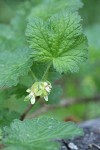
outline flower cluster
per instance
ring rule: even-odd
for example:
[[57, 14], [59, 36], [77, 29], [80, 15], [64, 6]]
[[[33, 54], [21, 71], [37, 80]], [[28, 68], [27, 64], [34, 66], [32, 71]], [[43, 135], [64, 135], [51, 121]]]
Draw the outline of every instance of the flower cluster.
[[48, 82], [44, 82], [40, 81], [41, 82], [35, 82], [30, 89], [28, 89], [25, 91], [29, 93], [29, 95], [24, 99], [26, 100], [30, 100], [32, 105], [33, 104], [34, 104], [36, 100], [36, 96], [37, 98], [38, 96], [45, 99], [45, 101], [48, 101], [48, 96], [50, 93], [52, 87], [50, 82], [46, 81]]

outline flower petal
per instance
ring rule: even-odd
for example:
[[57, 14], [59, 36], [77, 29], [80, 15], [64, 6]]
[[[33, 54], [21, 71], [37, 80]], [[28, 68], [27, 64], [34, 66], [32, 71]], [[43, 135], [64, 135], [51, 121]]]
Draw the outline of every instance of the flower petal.
[[32, 92], [28, 95], [31, 97], [29, 98], [34, 97], [34, 93]]
[[50, 90], [52, 87], [52, 85], [50, 83], [49, 86]]
[[48, 96], [46, 96], [44, 97], [45, 101], [48, 101]]
[[31, 100], [31, 104], [34, 104], [35, 102], [35, 97], [32, 97]]
[[44, 88], [47, 90], [45, 91], [50, 92], [51, 90], [49, 86], [48, 86]]
[[27, 89], [26, 92], [29, 93], [32, 91], [29, 89]]

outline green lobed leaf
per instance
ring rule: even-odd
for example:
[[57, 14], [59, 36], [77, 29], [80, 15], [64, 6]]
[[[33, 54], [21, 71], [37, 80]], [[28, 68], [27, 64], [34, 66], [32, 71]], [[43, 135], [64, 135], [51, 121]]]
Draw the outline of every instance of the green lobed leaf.
[[57, 143], [53, 141], [63, 138], [70, 138], [84, 134], [82, 133], [84, 132], [73, 123], [69, 122], [68, 123], [62, 122], [60, 122], [52, 118], [50, 118], [52, 119], [43, 117], [41, 118], [37, 118], [30, 120], [26, 120], [22, 122], [23, 121], [15, 120], [11, 125], [9, 129], [9, 127], [5, 127], [4, 130], [4, 134], [8, 135], [3, 140], [3, 142], [8, 146], [7, 150], [8, 149], [12, 148], [10, 149], [16, 150], [17, 147], [20, 150], [24, 150], [22, 149], [33, 150], [33, 149], [40, 150], [52, 150], [53, 148], [57, 148], [56, 145], [53, 145]]
[[59, 73], [66, 72], [74, 72], [78, 71], [79, 67], [79, 64], [87, 60], [87, 40], [85, 36], [84, 36], [82, 32], [82, 28], [80, 23], [81, 19], [77, 12], [65, 11], [61, 13], [60, 13], [57, 14], [52, 17], [46, 21], [44, 21], [41, 19], [33, 18], [35, 19], [30, 20], [30, 21], [27, 27], [26, 34], [29, 45], [33, 50], [32, 55], [34, 61], [39, 62], [52, 62], [54, 67]]
[[13, 52], [6, 51], [4, 52], [0, 52], [0, 87], [4, 87], [4, 86], [8, 87], [15, 86], [18, 82], [19, 77], [24, 75], [28, 73], [29, 70], [31, 65], [32, 65], [32, 61], [30, 59], [30, 49], [26, 48], [22, 48], [24, 49], [20, 49]]

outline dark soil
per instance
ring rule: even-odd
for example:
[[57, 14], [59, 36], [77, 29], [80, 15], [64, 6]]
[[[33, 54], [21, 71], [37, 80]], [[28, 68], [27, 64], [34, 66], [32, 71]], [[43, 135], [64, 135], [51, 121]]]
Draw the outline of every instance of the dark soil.
[[83, 137], [79, 137], [71, 140], [61, 140], [62, 146], [61, 150], [100, 150], [100, 119], [98, 119], [94, 120], [88, 121], [80, 125], [78, 125], [82, 127], [84, 131], [84, 135]]

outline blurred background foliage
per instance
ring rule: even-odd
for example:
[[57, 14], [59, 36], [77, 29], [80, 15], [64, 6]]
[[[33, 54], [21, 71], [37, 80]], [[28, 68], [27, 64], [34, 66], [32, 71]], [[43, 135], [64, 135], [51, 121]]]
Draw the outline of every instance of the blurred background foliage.
[[[100, 117], [100, 98], [97, 102], [94, 97], [100, 95], [100, 37], [99, 39], [100, 31], [100, 0], [83, 0], [84, 5], [80, 10], [80, 14], [83, 20], [83, 26], [84, 32], [88, 38], [89, 44], [89, 58], [87, 62], [81, 66], [80, 71], [75, 74], [71, 74], [63, 75], [62, 80], [55, 72], [50, 78], [53, 82], [57, 78], [56, 85], [60, 85], [57, 88], [53, 87], [57, 92], [51, 94], [51, 104], [55, 99], [55, 102], [61, 99], [65, 99], [67, 100], [71, 98], [76, 98], [76, 100], [80, 98], [80, 102], [82, 98], [86, 99], [83, 103], [74, 104], [68, 107], [62, 108], [58, 108], [51, 111], [46, 112], [44, 115], [52, 116], [60, 120], [70, 120], [78, 122], [92, 118]], [[0, 0], [0, 51], [8, 50], [14, 51], [15, 48], [22, 46], [26, 44], [25, 39], [25, 30], [28, 19], [36, 14], [41, 17], [45, 12], [45, 10], [43, 11], [41, 4], [38, 8], [42, 11], [39, 14], [37, 10], [37, 5], [41, 3], [42, 0], [28, 0], [30, 1], [22, 0], [16, 0], [18, 1], [10, 0]], [[19, 84], [15, 87], [0, 89], [0, 126], [6, 125], [15, 118], [19, 118], [20, 115], [24, 110], [29, 102], [22, 102], [26, 94], [25, 91], [31, 84], [32, 80], [31, 76], [26, 76], [19, 79]], [[67, 7], [64, 0], [63, 2], [59, 0], [59, 4], [60, 8], [58, 6], [56, 9], [61, 10], [62, 7]], [[35, 107], [31, 110], [32, 112], [39, 108], [41, 104], [36, 104]], [[91, 97], [91, 101], [86, 102], [87, 97]], [[44, 17], [45, 20], [48, 16], [49, 18], [48, 13]], [[52, 9], [52, 11], [55, 11], [55, 6]], [[50, 11], [49, 10], [46, 5], [46, 10]], [[62, 94], [61, 86], [63, 89], [63, 94]], [[76, 6], [79, 8], [81, 7]], [[34, 10], [33, 8], [34, 5]], [[51, 73], [52, 75], [52, 70]]]

